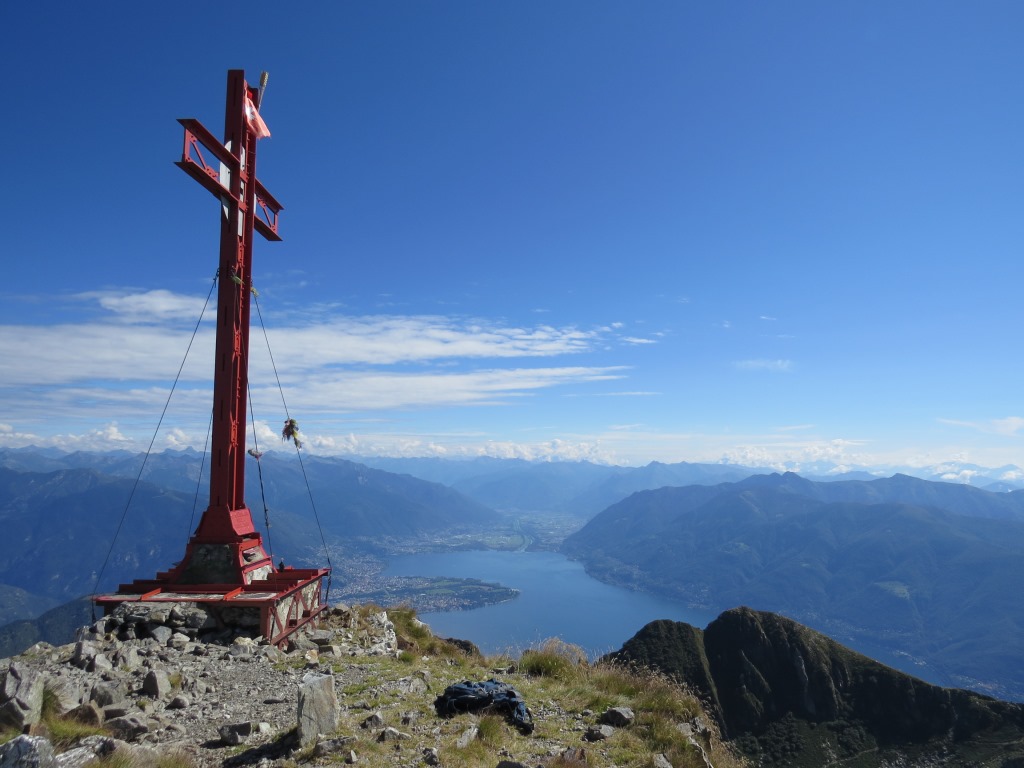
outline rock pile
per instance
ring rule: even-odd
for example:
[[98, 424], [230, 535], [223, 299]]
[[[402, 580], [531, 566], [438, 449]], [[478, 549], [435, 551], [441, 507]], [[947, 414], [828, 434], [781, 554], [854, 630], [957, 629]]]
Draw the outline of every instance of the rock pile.
[[[199, 768], [277, 768], [344, 763], [400, 768], [444, 765], [450, 753], [462, 764], [530, 768], [560, 760], [562, 765], [613, 765], [616, 745], [633, 738], [635, 713], [627, 707], [611, 707], [601, 714], [564, 708], [558, 701], [540, 696], [530, 704], [544, 731], [527, 736], [519, 731], [499, 749], [480, 745], [495, 735], [481, 715], [436, 716], [431, 705], [436, 692], [467, 675], [458, 644], [447, 643], [448, 654], [424, 649], [408, 637], [399, 639], [385, 611], [336, 606], [291, 638], [286, 650], [268, 644], [248, 627], [225, 630], [195, 605], [123, 605], [114, 614], [80, 630], [75, 643], [56, 648], [41, 643], [14, 659], [0, 660], [0, 729], [23, 734], [0, 746], [0, 768], [85, 768], [86, 764], [110, 755], [133, 768], [177, 765]], [[69, 718], [101, 734], [73, 740], [74, 748], [62, 752], [55, 745]], [[467, 661], [478, 675], [485, 659]], [[497, 674], [518, 674], [508, 664]], [[662, 768], [669, 764], [663, 754], [655, 764]]]
[[[192, 604], [125, 603], [112, 614], [79, 631], [75, 644], [56, 648], [41, 643], [15, 659], [0, 660], [0, 727], [25, 734], [0, 748], [0, 765], [75, 768], [118, 747], [136, 749], [179, 750], [204, 763], [196, 745], [242, 745], [295, 729], [297, 747], [315, 743], [320, 735], [334, 733], [339, 709], [330, 662], [355, 656], [397, 656], [398, 650], [394, 627], [383, 611], [365, 616], [341, 604], [327, 611], [323, 628], [295, 634], [286, 651], [265, 643], [252, 628], [223, 629], [199, 606]], [[56, 756], [44, 732], [42, 716], [45, 705], [86, 724], [101, 726], [114, 737], [91, 737], [76, 749]]]

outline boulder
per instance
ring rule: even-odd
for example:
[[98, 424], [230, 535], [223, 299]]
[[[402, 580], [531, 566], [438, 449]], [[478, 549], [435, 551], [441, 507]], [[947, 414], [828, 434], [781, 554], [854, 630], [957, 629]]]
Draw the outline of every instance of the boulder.
[[44, 738], [35, 736], [20, 735], [0, 747], [0, 768], [58, 768], [52, 745]]
[[26, 726], [38, 723], [41, 717], [43, 698], [43, 677], [17, 661], [10, 664], [0, 687], [0, 723], [22, 732]]
[[377, 742], [386, 742], [403, 740], [411, 738], [410, 734], [404, 733], [393, 727], [387, 727], [378, 735]]
[[333, 739], [329, 739], [318, 742], [312, 753], [314, 757], [326, 757], [340, 753], [349, 745], [356, 740], [354, 736], [346, 736]]
[[635, 715], [632, 709], [625, 707], [613, 707], [606, 710], [599, 719], [599, 723], [610, 725], [616, 727], [626, 727], [632, 724], [635, 719]]
[[76, 643], [72, 659], [72, 663], [76, 666], [82, 669], [87, 669], [95, 656], [99, 651], [99, 647], [93, 642], [87, 639], [81, 639]]
[[118, 717], [106, 721], [105, 726], [114, 736], [124, 741], [130, 742], [149, 732], [149, 726], [139, 717], [132, 715], [127, 715]]
[[337, 727], [340, 711], [332, 675], [309, 673], [302, 678], [298, 693], [298, 733], [300, 744], [304, 747], [314, 742], [319, 734], [328, 735], [333, 734]]
[[462, 733], [458, 738], [456, 742], [456, 746], [461, 749], [464, 749], [470, 745], [476, 738], [478, 734], [478, 729], [474, 725]]
[[223, 725], [218, 728], [218, 732], [223, 743], [230, 746], [245, 744], [254, 736], [261, 732], [260, 725], [250, 721]]
[[599, 741], [609, 739], [614, 733], [614, 727], [607, 725], [596, 725], [588, 728], [583, 738], [588, 741]]
[[101, 708], [117, 704], [121, 702], [125, 699], [126, 694], [123, 683], [111, 681], [102, 681], [93, 686], [89, 699]]
[[147, 628], [151, 637], [156, 640], [159, 644], [163, 646], [167, 645], [174, 633], [172, 629], [161, 624], [156, 625], [150, 624]]
[[162, 699], [170, 694], [172, 687], [170, 680], [165, 670], [161, 669], [152, 669], [146, 676], [143, 682], [142, 689], [143, 693], [157, 699]]
[[57, 768], [81, 768], [107, 756], [115, 750], [115, 741], [109, 737], [93, 736], [82, 740], [78, 746], [56, 756]]
[[102, 709], [94, 702], [91, 701], [83, 704], [65, 713], [68, 718], [87, 725], [94, 726], [100, 726], [105, 718]]

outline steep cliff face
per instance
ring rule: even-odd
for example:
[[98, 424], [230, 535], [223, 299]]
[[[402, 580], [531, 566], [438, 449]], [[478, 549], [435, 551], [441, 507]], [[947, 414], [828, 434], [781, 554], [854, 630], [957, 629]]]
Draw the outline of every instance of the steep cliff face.
[[679, 622], [657, 621], [646, 626], [613, 657], [655, 667], [688, 683], [699, 693], [725, 735], [767, 764], [813, 765], [826, 753], [843, 760], [857, 755], [859, 765], [881, 765], [885, 754], [944, 755], [939, 765], [1013, 765], [1012, 760], [1024, 759], [1024, 707], [961, 690], [936, 687], [894, 670], [854, 652], [816, 632], [777, 614], [738, 608], [724, 612], [703, 631]]

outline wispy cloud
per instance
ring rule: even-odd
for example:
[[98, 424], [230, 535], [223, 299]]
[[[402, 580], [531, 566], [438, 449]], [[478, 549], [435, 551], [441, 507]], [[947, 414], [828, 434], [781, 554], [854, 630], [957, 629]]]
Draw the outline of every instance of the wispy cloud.
[[200, 297], [178, 294], [161, 289], [136, 293], [112, 292], [89, 292], [78, 294], [77, 298], [86, 301], [96, 301], [102, 309], [107, 310], [113, 317], [122, 322], [155, 324], [175, 320], [196, 321], [202, 311], [205, 300]]
[[995, 434], [1007, 436], [1015, 436], [1024, 430], [1024, 417], [1010, 416], [1005, 418], [980, 421], [968, 421], [939, 418], [939, 422], [948, 425], [962, 427], [986, 434]]
[[636, 345], [654, 344], [658, 343], [657, 340], [637, 337], [623, 337], [622, 341], [629, 344]]
[[[291, 408], [328, 420], [339, 414], [482, 406], [507, 406], [546, 390], [613, 381], [626, 377], [625, 366], [565, 364], [578, 354], [629, 344], [613, 326], [580, 327], [543, 324], [521, 326], [483, 318], [395, 315], [347, 316], [324, 312], [303, 313], [304, 322], [278, 320], [267, 334], [273, 354], [271, 361], [262, 332], [254, 327], [250, 351], [250, 401], [257, 415], [282, 411], [279, 377]], [[73, 448], [119, 444], [127, 433], [137, 440], [143, 430], [151, 428], [166, 402], [204, 300], [161, 291], [80, 294], [75, 300], [87, 302], [97, 311], [85, 321], [46, 326], [0, 326], [0, 357], [7, 361], [0, 387], [0, 413], [17, 414], [0, 433], [0, 444], [50, 444]], [[172, 400], [174, 414], [196, 426], [174, 425], [164, 439], [171, 448], [203, 439], [210, 407], [214, 330], [204, 324], [193, 343]], [[42, 440], [33, 430], [48, 423], [59, 424]], [[73, 435], [69, 423], [81, 428]]]
[[740, 370], [755, 371], [782, 372], [789, 372], [792, 368], [792, 361], [785, 359], [751, 359], [734, 362], [734, 367]]
[[[597, 344], [620, 338], [606, 327], [587, 329], [553, 325], [513, 326], [484, 319], [401, 315], [339, 316], [335, 314], [304, 323], [279, 323], [267, 333], [276, 362], [284, 370], [297, 372], [344, 366], [442, 363], [446, 360], [492, 360], [569, 355], [591, 351]], [[0, 326], [0, 357], [6, 361], [3, 385], [53, 385], [92, 380], [167, 380], [173, 376], [190, 341], [191, 327], [166, 321], [187, 318], [194, 324], [204, 299], [177, 295], [163, 290], [119, 295], [111, 293], [82, 294], [108, 313], [103, 319], [46, 326]], [[191, 353], [204, 362], [213, 359], [213, 328], [203, 326]], [[258, 365], [257, 359], [263, 340], [254, 328], [252, 344], [253, 365]], [[195, 380], [205, 378], [205, 364], [185, 372]]]

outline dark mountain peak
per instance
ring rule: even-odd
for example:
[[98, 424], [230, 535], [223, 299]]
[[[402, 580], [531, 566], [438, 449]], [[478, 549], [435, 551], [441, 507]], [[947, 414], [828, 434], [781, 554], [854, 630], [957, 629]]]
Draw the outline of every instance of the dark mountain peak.
[[[737, 739], [764, 764], [821, 765], [811, 752], [827, 740], [842, 759], [878, 753], [874, 761], [857, 765], [884, 765], [885, 750], [946, 750], [957, 758], [948, 765], [1006, 765], [1018, 763], [989, 762], [990, 755], [1024, 759], [1024, 707], [966, 691], [933, 686], [860, 655], [825, 636], [779, 614], [739, 607], [724, 612], [703, 631], [680, 622], [660, 621], [649, 623], [610, 658], [656, 668], [692, 686], [707, 704], [726, 738]], [[813, 744], [803, 738], [814, 729]]]

